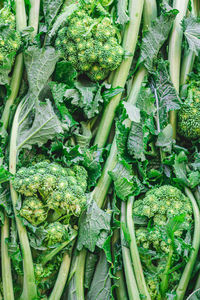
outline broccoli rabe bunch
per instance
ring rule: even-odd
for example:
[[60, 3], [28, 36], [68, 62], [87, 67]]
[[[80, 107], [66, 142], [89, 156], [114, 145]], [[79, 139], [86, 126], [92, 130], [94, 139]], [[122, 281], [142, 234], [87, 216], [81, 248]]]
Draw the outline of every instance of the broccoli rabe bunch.
[[68, 61], [79, 71], [86, 74], [93, 81], [99, 81], [106, 78], [110, 71], [115, 70], [121, 63], [124, 52], [123, 48], [120, 45], [116, 37], [117, 33], [116, 29], [112, 24], [110, 18], [106, 17], [93, 18], [82, 8], [75, 11], [72, 15], [68, 17], [65, 26], [59, 30], [55, 44], [57, 49], [60, 50], [62, 56]]
[[191, 82], [188, 88], [188, 94], [187, 98], [183, 104], [182, 104], [181, 108], [178, 113], [178, 131], [180, 135], [186, 138], [191, 139], [196, 139], [200, 138], [200, 82]]
[[54, 221], [63, 215], [69, 220], [71, 216], [79, 217], [86, 203], [86, 196], [85, 192], [87, 187], [87, 173], [84, 167], [76, 165], [70, 168], [64, 168], [58, 164], [54, 163], [49, 163], [48, 161], [44, 161], [27, 168], [20, 168], [13, 181], [13, 185], [16, 191], [23, 195], [23, 199], [22, 206], [19, 213], [23, 217], [28, 220], [31, 224], [36, 226], [44, 222], [48, 217], [48, 220]]
[[[143, 219], [142, 225], [136, 225], [136, 239], [139, 250], [148, 288], [152, 299], [165, 299], [163, 298], [159, 298], [160, 292], [162, 297], [166, 291], [160, 288], [167, 267], [172, 268], [176, 264], [183, 263], [183, 252], [185, 248], [181, 246], [181, 240], [185, 246], [184, 240], [187, 232], [191, 227], [192, 221], [192, 207], [190, 201], [178, 188], [169, 185], [165, 185], [154, 189], [153, 189], [146, 193], [145, 198], [134, 201], [133, 215]], [[175, 287], [181, 276], [181, 271], [179, 270], [176, 276], [169, 275], [167, 287]], [[173, 224], [179, 222], [179, 226], [173, 226]], [[169, 259], [171, 266], [168, 265]], [[179, 218], [178, 222], [175, 218]]]
[[15, 18], [8, 7], [4, 7], [4, 8], [0, 10], [0, 83], [4, 83], [5, 78], [5, 74], [4, 73], [8, 74], [10, 72], [16, 53], [20, 46], [21, 38], [20, 40], [20, 35], [16, 30]]

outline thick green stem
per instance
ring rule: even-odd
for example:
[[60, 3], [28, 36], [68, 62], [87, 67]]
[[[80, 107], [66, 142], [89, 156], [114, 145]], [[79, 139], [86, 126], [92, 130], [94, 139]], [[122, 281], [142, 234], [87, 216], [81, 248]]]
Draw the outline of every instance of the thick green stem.
[[162, 278], [160, 286], [160, 292], [163, 300], [164, 298], [165, 300], [166, 294], [167, 290], [168, 292], [169, 278], [169, 273], [172, 263], [173, 252], [173, 248], [174, 247], [170, 246], [168, 257], [167, 263], [165, 268], [164, 275], [163, 273]]
[[155, 0], [151, 1], [153, 0], [145, 0], [144, 3], [143, 17], [144, 19], [144, 25], [143, 29], [146, 30], [148, 29], [151, 24], [152, 20], [155, 20], [157, 17], [157, 4]]
[[145, 298], [147, 300], [151, 300], [145, 280], [143, 272], [143, 270], [139, 254], [137, 246], [135, 234], [134, 223], [132, 213], [133, 209], [134, 197], [129, 197], [127, 205], [127, 213], [126, 211], [127, 217], [127, 225], [130, 236], [130, 250], [134, 271], [136, 277], [138, 288], [140, 292]]
[[190, 258], [189, 259], [187, 263], [176, 291], [177, 296], [177, 300], [181, 300], [185, 298], [184, 297], [193, 269], [198, 253], [200, 244], [200, 215], [198, 207], [195, 199], [193, 195], [189, 189], [185, 187], [185, 192], [186, 194], [189, 198], [191, 202], [193, 208], [194, 222], [194, 229], [192, 246], [193, 250], [191, 250]]
[[36, 34], [37, 34], [38, 30], [39, 18], [40, 4], [40, 0], [29, 0], [31, 5], [31, 6], [29, 14], [29, 26], [33, 27], [34, 28], [34, 32], [33, 30], [32, 35], [33, 39]]
[[71, 259], [71, 255], [68, 254], [70, 253], [65, 253], [63, 257], [62, 261], [57, 278], [57, 279], [52, 292], [49, 298], [49, 300], [58, 300], [61, 298], [67, 279], [70, 267]]
[[[168, 59], [170, 63], [170, 74], [172, 82], [177, 92], [179, 93], [180, 75], [181, 50], [183, 34], [183, 30], [181, 24], [182, 21], [186, 13], [187, 8], [189, 0], [174, 0], [173, 7], [173, 8], [178, 10], [179, 12], [176, 17], [174, 23], [170, 37], [169, 44], [169, 52]], [[172, 126], [173, 130], [173, 138], [176, 138], [177, 112], [175, 111], [170, 111], [170, 122]]]
[[126, 223], [126, 203], [124, 202], [122, 202], [121, 207], [121, 242], [122, 254], [123, 262], [125, 273], [127, 287], [129, 298], [129, 300], [140, 300], [139, 292], [133, 270], [131, 259], [130, 251], [128, 247], [126, 246], [124, 246], [125, 240], [122, 225]]
[[[192, 51], [189, 49], [185, 49], [184, 54], [184, 56], [181, 65], [181, 72], [180, 85], [182, 85], [186, 83], [189, 73], [192, 71], [196, 55], [195, 55], [194, 51]], [[192, 7], [192, 11], [191, 14], [195, 17], [197, 17], [199, 13], [200, 4], [199, 0], [192, 0], [191, 3]]]
[[5, 212], [4, 215], [4, 225], [1, 232], [1, 257], [2, 269], [2, 273], [3, 291], [4, 299], [10, 300], [14, 300], [14, 293], [12, 279], [11, 265], [10, 258], [8, 252], [8, 247], [6, 241], [7, 238], [9, 238], [9, 220]]
[[[12, 201], [17, 227], [20, 243], [23, 259], [24, 277], [24, 281], [23, 292], [20, 298], [22, 300], [34, 300], [37, 296], [37, 290], [35, 282], [34, 270], [31, 251], [29, 243], [28, 237], [25, 226], [22, 224], [21, 219], [19, 219], [17, 215], [16, 206], [18, 199], [18, 194], [14, 189], [11, 181], [10, 188]], [[22, 103], [20, 103], [15, 114], [13, 123], [10, 144], [9, 170], [11, 174], [15, 174], [16, 172], [17, 147], [17, 143], [18, 123], [19, 117], [21, 110]]]
[[85, 264], [87, 252], [86, 249], [81, 250], [81, 251], [77, 257], [77, 262], [78, 270], [75, 271], [75, 275], [76, 287], [76, 299], [79, 300], [84, 300], [84, 278]]
[[[123, 46], [126, 51], [134, 55], [135, 50], [137, 42], [139, 30], [140, 26], [144, 0], [129, 0], [129, 22], [126, 26], [123, 41]], [[121, 93], [113, 97], [105, 109], [98, 129], [94, 144], [97, 144], [99, 148], [104, 147], [110, 132], [111, 127], [114, 119], [115, 111], [118, 105], [121, 98]], [[112, 87], [114, 88], [119, 86], [124, 87], [127, 79], [132, 62], [134, 56], [129, 56], [128, 58], [124, 59], [119, 68], [115, 72], [112, 82]]]

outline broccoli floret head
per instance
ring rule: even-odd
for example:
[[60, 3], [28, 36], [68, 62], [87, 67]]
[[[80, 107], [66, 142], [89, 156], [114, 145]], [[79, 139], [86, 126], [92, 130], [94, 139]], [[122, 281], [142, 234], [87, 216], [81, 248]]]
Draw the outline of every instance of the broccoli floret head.
[[40, 200], [35, 196], [31, 196], [33, 197], [26, 197], [24, 201], [23, 202], [22, 208], [20, 210], [20, 215], [27, 220], [33, 225], [36, 226], [40, 224], [46, 220], [47, 216], [47, 211], [44, 206], [44, 205], [41, 200]]
[[120, 64], [124, 55], [124, 51], [118, 42], [117, 37], [117, 30], [112, 24], [110, 18], [106, 17], [95, 18], [89, 15], [90, 13], [83, 8], [77, 10], [68, 18], [64, 28], [59, 30], [55, 44], [57, 49], [65, 59], [72, 63], [75, 68], [82, 73], [86, 73], [89, 78], [93, 81], [100, 81], [104, 79], [108, 76], [109, 72], [117, 68]]
[[0, 10], [0, 78], [0, 84], [2, 80], [3, 85], [5, 79], [6, 81], [5, 72], [8, 76], [8, 74], [11, 70], [14, 60], [16, 53], [18, 50], [20, 46], [21, 42], [20, 34], [16, 31], [15, 26], [15, 16], [13, 15], [8, 7], [5, 7]]
[[51, 246], [58, 243], [61, 243], [67, 240], [68, 238], [68, 231], [66, 229], [65, 225], [64, 225], [59, 222], [54, 222], [50, 224], [49, 224], [46, 229], [46, 241], [48, 246]]
[[180, 135], [188, 139], [196, 139], [200, 138], [200, 95], [199, 82], [192, 82], [188, 88], [188, 96], [184, 103], [182, 104], [181, 108], [178, 113], [178, 131]]
[[[64, 215], [69, 218], [72, 216], [78, 217], [85, 206], [86, 202], [86, 196], [85, 192], [87, 187], [87, 173], [84, 167], [76, 165], [70, 168], [64, 168], [58, 164], [45, 161], [34, 164], [34, 165], [27, 168], [21, 168], [17, 173], [13, 181], [13, 186], [17, 192], [31, 199], [37, 199], [39, 208], [52, 213], [52, 210], [56, 212], [56, 217]], [[34, 225], [38, 224], [36, 220], [30, 221], [31, 217], [25, 216], [24, 206], [27, 207], [28, 203], [24, 200], [22, 208], [22, 215]], [[46, 220], [46, 212], [44, 215]]]
[[[174, 251], [175, 253], [170, 262], [171, 267], [182, 259], [181, 255], [184, 256], [183, 249], [176, 252], [176, 247], [175, 245], [176, 241], [184, 241], [187, 231], [189, 230], [192, 223], [192, 206], [189, 199], [177, 188], [169, 185], [165, 185], [148, 191], [143, 199], [139, 199], [134, 202], [133, 215], [142, 218], [143, 222], [144, 223], [136, 225], [136, 239], [140, 254], [145, 276], [151, 299], [158, 299], [160, 291], [160, 284], [168, 262], [170, 251]], [[172, 235], [171, 234], [172, 229], [170, 224], [173, 224], [173, 219], [178, 217], [183, 214], [180, 224]], [[180, 279], [181, 271], [176, 274], [176, 278], [170, 274], [169, 283], [169, 288], [174, 287], [177, 282], [177, 278]]]

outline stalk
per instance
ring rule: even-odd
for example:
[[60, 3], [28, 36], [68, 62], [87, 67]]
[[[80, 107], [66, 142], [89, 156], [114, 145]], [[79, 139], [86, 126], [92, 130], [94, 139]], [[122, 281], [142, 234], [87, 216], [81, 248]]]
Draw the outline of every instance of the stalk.
[[[184, 52], [184, 56], [182, 61], [180, 85], [181, 85], [185, 84], [188, 78], [189, 73], [192, 71], [196, 55], [195, 56], [195, 52], [188, 49], [187, 48]], [[199, 13], [200, 4], [199, 0], [192, 0], [191, 3], [192, 7], [192, 11], [191, 14], [195, 17], [197, 17]]]
[[2, 228], [1, 235], [1, 256], [2, 272], [3, 292], [4, 298], [8, 300], [14, 300], [14, 294], [12, 278], [11, 265], [10, 258], [8, 252], [8, 247], [6, 242], [5, 241], [8, 237], [9, 239], [9, 219], [6, 214], [6, 212], [4, 212], [4, 224]]
[[127, 225], [130, 236], [130, 250], [133, 266], [136, 279], [139, 291], [144, 296], [146, 300], [151, 300], [145, 280], [138, 250], [136, 240], [135, 234], [134, 223], [132, 215], [134, 199], [134, 197], [129, 197], [127, 205], [127, 209], [126, 213], [127, 215], [126, 222], [127, 220]]
[[33, 39], [34, 37], [37, 33], [38, 32], [39, 16], [40, 4], [40, 0], [29, 0], [31, 5], [31, 7], [29, 13], [29, 26], [33, 27], [34, 28], [34, 32], [33, 30], [32, 34]]
[[198, 254], [200, 243], [200, 215], [198, 207], [195, 199], [193, 195], [189, 189], [185, 187], [185, 192], [186, 194], [189, 198], [191, 202], [193, 208], [194, 220], [194, 230], [192, 246], [193, 249], [190, 255], [190, 257], [183, 272], [182, 276], [176, 291], [177, 296], [177, 300], [181, 300], [185, 298], [184, 297], [188, 284], [189, 280], [191, 276], [196, 259]]
[[[2, 270], [3, 292], [4, 298], [8, 300], [14, 300], [14, 294], [12, 278], [11, 263], [10, 258], [8, 252], [8, 248], [5, 239], [9, 237], [9, 219], [4, 211], [4, 224], [1, 230], [1, 250]], [[6, 102], [0, 121], [3, 125], [1, 130], [7, 130], [10, 113], [11, 108], [18, 94], [22, 76], [23, 68], [23, 54], [21, 53], [17, 55], [13, 72], [10, 84], [11, 92], [9, 97]], [[22, 31], [26, 26], [26, 18], [24, 0], [16, 0], [16, 26], [17, 30]], [[1, 165], [1, 160], [0, 163]]]
[[[122, 226], [121, 229], [121, 245], [122, 249], [123, 265], [124, 265], [126, 281], [129, 299], [132, 300], [140, 300], [139, 292], [138, 289], [135, 277], [133, 271], [131, 259], [130, 251], [128, 247], [124, 246], [124, 236]], [[121, 207], [121, 224], [125, 224], [126, 220], [126, 203], [124, 202], [122, 202]]]
[[160, 285], [160, 289], [161, 297], [163, 297], [163, 299], [166, 295], [167, 289], [168, 291], [169, 279], [169, 272], [171, 267], [173, 254], [173, 248], [170, 244], [169, 255], [168, 253], [168, 258], [165, 270], [163, 275], [162, 276], [162, 280]]
[[144, 21], [144, 25], [143, 29], [145, 30], [149, 29], [148, 28], [151, 24], [152, 20], [156, 19], [157, 15], [157, 5], [156, 1], [149, 0], [145, 0], [144, 3], [143, 17]]
[[[57, 300], [61, 298], [63, 292], [67, 279], [69, 272], [71, 261], [71, 254], [70, 256], [68, 252], [66, 252], [63, 257], [63, 258], [59, 271], [56, 281], [56, 282], [49, 298], [49, 300]], [[73, 245], [72, 248], [74, 246], [74, 242], [73, 241]], [[72, 239], [71, 240], [72, 242]]]
[[[25, 228], [17, 214], [16, 207], [18, 199], [18, 194], [14, 189], [10, 181], [10, 188], [12, 201], [17, 227], [20, 243], [22, 253], [23, 261], [24, 275], [24, 279], [23, 292], [19, 300], [27, 300], [25, 299], [34, 300], [37, 296], [37, 287], [36, 289], [34, 270], [31, 251], [28, 238], [27, 232]], [[22, 103], [20, 103], [15, 114], [12, 129], [10, 143], [9, 170], [11, 174], [15, 174], [16, 172], [17, 146], [17, 137], [19, 120], [19, 116], [21, 112]]]
[[[123, 48], [129, 53], [134, 54], [137, 42], [138, 36], [141, 20], [144, 0], [129, 0], [129, 22], [126, 27], [124, 34], [123, 43]], [[119, 103], [122, 94], [118, 94], [110, 100], [109, 104], [106, 107], [103, 114], [97, 133], [94, 143], [100, 148], [104, 147], [108, 137], [113, 121], [116, 109]], [[127, 79], [132, 62], [134, 56], [130, 56], [123, 60], [120, 66], [116, 71], [113, 78], [112, 83], [112, 87], [114, 88], [119, 86], [124, 87]]]
[[[183, 35], [183, 31], [181, 25], [181, 23], [186, 13], [187, 8], [188, 4], [188, 0], [174, 0], [173, 3], [173, 8], [178, 10], [179, 12], [175, 18], [169, 42], [169, 50], [168, 59], [170, 63], [170, 74], [172, 82], [177, 92], [179, 94], [180, 74], [181, 51], [181, 47]], [[173, 137], [175, 140], [176, 136], [177, 116], [177, 112], [175, 111], [170, 111], [169, 117], [173, 130]]]

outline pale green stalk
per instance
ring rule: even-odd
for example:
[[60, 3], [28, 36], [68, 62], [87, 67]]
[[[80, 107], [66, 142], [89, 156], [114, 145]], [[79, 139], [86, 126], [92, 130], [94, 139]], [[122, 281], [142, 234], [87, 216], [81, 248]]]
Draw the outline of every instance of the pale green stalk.
[[140, 300], [139, 292], [138, 289], [135, 277], [133, 270], [130, 252], [129, 247], [124, 245], [125, 241], [122, 225], [126, 223], [126, 203], [124, 202], [122, 202], [121, 207], [121, 230], [120, 228], [121, 236], [121, 242], [122, 254], [124, 269], [126, 280], [127, 288], [128, 292], [129, 300]]
[[149, 30], [148, 29], [151, 24], [152, 20], [155, 20], [157, 17], [157, 4], [155, 0], [145, 0], [144, 2], [144, 6], [143, 15], [144, 25], [143, 29], [145, 30]]
[[37, 33], [38, 32], [39, 18], [40, 4], [40, 0], [29, 0], [31, 5], [31, 7], [29, 13], [29, 26], [33, 27], [32, 37], [34, 38], [34, 37]]
[[[18, 216], [18, 214], [16, 210], [16, 206], [18, 201], [18, 194], [14, 189], [10, 181], [10, 188], [12, 201], [15, 217], [19, 237], [23, 260], [24, 278], [23, 292], [19, 300], [34, 300], [37, 296], [37, 290], [35, 280], [34, 270], [31, 251], [28, 237], [26, 229], [21, 220]], [[16, 174], [17, 145], [17, 138], [18, 132], [19, 116], [21, 112], [22, 102], [18, 105], [13, 122], [10, 143], [9, 169], [11, 174]]]
[[2, 273], [3, 293], [5, 299], [10, 300], [14, 300], [14, 294], [12, 278], [11, 265], [10, 258], [8, 252], [8, 246], [5, 240], [8, 238], [9, 238], [9, 219], [6, 214], [6, 212], [4, 212], [4, 224], [1, 231], [1, 255]]
[[[189, 73], [192, 71], [195, 59], [196, 56], [194, 51], [192, 51], [189, 49], [185, 49], [184, 54], [184, 56], [181, 65], [181, 72], [180, 85], [182, 85], [186, 83]], [[198, 0], [191, 0], [192, 10], [191, 14], [195, 17], [196, 17], [199, 15], [200, 5], [200, 1]]]
[[[143, 8], [144, 0], [129, 0], [129, 22], [126, 26], [123, 39], [123, 47], [127, 52], [133, 55], [126, 58], [122, 61], [120, 66], [115, 72], [112, 82], [112, 88], [119, 87], [124, 87], [127, 79], [132, 62], [138, 38], [138, 36], [141, 20]], [[121, 93], [111, 99], [109, 103], [104, 110], [103, 114], [97, 133], [94, 143], [98, 145], [99, 148], [103, 147], [105, 144], [109, 135], [110, 131], [114, 118], [116, 109], [120, 101], [121, 97]]]
[[151, 300], [145, 280], [138, 250], [135, 234], [134, 223], [132, 214], [133, 210], [134, 197], [129, 197], [127, 205], [127, 210], [126, 212], [127, 218], [126, 218], [128, 230], [130, 235], [130, 250], [133, 266], [138, 288], [140, 293], [140, 294], [144, 295], [146, 300]]
[[[14, 300], [14, 294], [12, 278], [11, 263], [10, 258], [8, 252], [8, 248], [5, 239], [9, 237], [9, 220], [5, 212], [4, 215], [4, 224], [1, 229], [1, 253], [2, 267], [2, 271], [3, 291], [4, 299], [9, 300]], [[18, 94], [22, 76], [23, 68], [23, 54], [21, 53], [15, 58], [15, 64], [10, 84], [11, 93], [9, 97], [6, 102], [0, 121], [3, 125], [1, 130], [7, 130], [10, 113], [11, 108]], [[16, 26], [17, 30], [22, 31], [26, 26], [26, 18], [24, 0], [16, 0]]]
[[[180, 69], [182, 45], [183, 31], [181, 24], [182, 21], [186, 13], [187, 8], [189, 0], [174, 0], [173, 4], [173, 8], [178, 10], [179, 12], [175, 18], [169, 42], [169, 51], [168, 58], [170, 65], [170, 74], [172, 82], [178, 94], [179, 93], [180, 77]], [[177, 111], [170, 111], [170, 122], [172, 126], [173, 130], [173, 138], [176, 138], [177, 115]]]
[[189, 198], [191, 202], [193, 210], [194, 222], [194, 228], [193, 237], [192, 248], [190, 256], [182, 275], [181, 279], [176, 290], [177, 298], [175, 299], [180, 300], [184, 299], [184, 296], [191, 276], [195, 263], [198, 254], [200, 243], [200, 215], [198, 207], [195, 199], [193, 195], [189, 189], [185, 187], [185, 192], [186, 194]]

